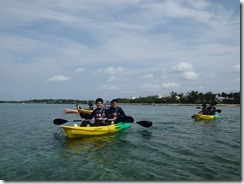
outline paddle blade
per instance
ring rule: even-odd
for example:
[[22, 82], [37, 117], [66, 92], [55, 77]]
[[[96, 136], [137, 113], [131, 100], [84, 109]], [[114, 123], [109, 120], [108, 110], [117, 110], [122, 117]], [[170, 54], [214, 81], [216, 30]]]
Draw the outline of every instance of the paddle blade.
[[147, 128], [152, 126], [153, 123], [150, 121], [140, 121], [136, 122], [136, 123], [142, 126]]
[[69, 121], [62, 119], [54, 119], [53, 122], [55, 125], [61, 125]]
[[221, 113], [223, 111], [220, 109], [215, 110], [219, 113]]
[[134, 119], [133, 118], [129, 116], [124, 116], [126, 117], [121, 117], [116, 119], [115, 122], [116, 123], [120, 122], [133, 123], [134, 121]]

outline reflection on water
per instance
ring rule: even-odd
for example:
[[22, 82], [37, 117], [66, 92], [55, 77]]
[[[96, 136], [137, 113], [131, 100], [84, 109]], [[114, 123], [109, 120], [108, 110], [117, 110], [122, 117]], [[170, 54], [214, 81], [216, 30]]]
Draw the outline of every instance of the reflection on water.
[[62, 153], [62, 157], [66, 158], [74, 156], [76, 154], [81, 154], [81, 152], [85, 152], [91, 150], [104, 148], [108, 144], [114, 141], [115, 137], [115, 135], [113, 134], [111, 135], [107, 135], [95, 136], [87, 137], [76, 139], [70, 139], [66, 138], [64, 145], [64, 149]]
[[201, 125], [207, 126], [205, 125], [210, 126], [215, 126], [218, 121], [219, 120], [212, 119], [214, 120], [194, 120], [194, 123]]
[[138, 134], [142, 136], [142, 138], [144, 138], [148, 140], [152, 138], [152, 132], [147, 130], [140, 130], [142, 131], [138, 131]]
[[66, 139], [66, 144], [67, 146], [72, 148], [73, 147], [80, 147], [85, 149], [87, 148], [91, 148], [102, 147], [108, 143], [114, 140], [115, 139], [115, 135], [104, 135], [100, 136], [93, 136], [87, 137], [76, 139]]

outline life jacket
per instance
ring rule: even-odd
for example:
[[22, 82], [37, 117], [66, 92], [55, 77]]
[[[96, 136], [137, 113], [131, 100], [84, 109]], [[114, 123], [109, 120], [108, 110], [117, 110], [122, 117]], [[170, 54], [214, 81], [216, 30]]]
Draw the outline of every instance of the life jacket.
[[215, 115], [216, 108], [213, 106], [211, 105], [207, 107], [207, 115]]
[[121, 116], [121, 114], [119, 110], [120, 110], [120, 107], [115, 108], [111, 107], [110, 107], [109, 111], [109, 115], [110, 115], [112, 119], [116, 119]]
[[106, 115], [106, 109], [104, 108], [98, 109], [100, 108], [97, 108], [93, 111], [95, 111], [94, 114], [95, 112], [94, 116], [95, 120], [97, 120], [101, 121], [101, 118], [107, 118]]

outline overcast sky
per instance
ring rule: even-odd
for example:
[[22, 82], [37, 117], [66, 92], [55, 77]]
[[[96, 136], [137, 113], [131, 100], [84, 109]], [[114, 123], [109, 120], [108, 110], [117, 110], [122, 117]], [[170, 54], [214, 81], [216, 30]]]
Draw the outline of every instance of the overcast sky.
[[240, 1], [236, 0], [69, 0], [0, 0], [0, 100], [24, 100], [49, 98], [82, 99], [86, 100], [101, 97], [107, 100], [117, 97], [134, 97], [153, 95], [159, 93], [167, 97], [172, 91], [184, 94], [192, 90], [200, 92], [238, 92], [240, 88]]

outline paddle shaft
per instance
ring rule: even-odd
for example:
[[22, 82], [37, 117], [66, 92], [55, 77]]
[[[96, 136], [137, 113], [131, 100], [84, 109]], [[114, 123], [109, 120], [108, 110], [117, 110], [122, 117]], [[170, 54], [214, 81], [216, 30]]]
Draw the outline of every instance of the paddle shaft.
[[[107, 119], [110, 121], [114, 121], [115, 124], [121, 122], [129, 123], [133, 123], [134, 121], [134, 119], [132, 117], [128, 116], [124, 117], [123, 117], [113, 120], [115, 119]], [[61, 125], [68, 122], [80, 122], [83, 120], [72, 120], [72, 121], [61, 119], [56, 119], [52, 121], [54, 122], [53, 123], [56, 125]], [[136, 123], [142, 126], [147, 128], [152, 126], [152, 122], [150, 121], [140, 121], [136, 122]], [[87, 119], [84, 121], [89, 121], [92, 119]]]
[[[77, 122], [86, 121], [90, 121], [93, 119], [89, 119], [75, 120], [70, 120], [58, 119], [54, 119], [53, 122], [55, 125], [61, 125], [68, 122]], [[108, 119], [108, 121], [114, 121], [115, 123], [122, 122], [126, 122], [130, 123], [134, 122], [134, 119], [132, 117], [128, 116], [124, 117], [121, 117], [117, 119], [113, 120], [115, 119]]]

